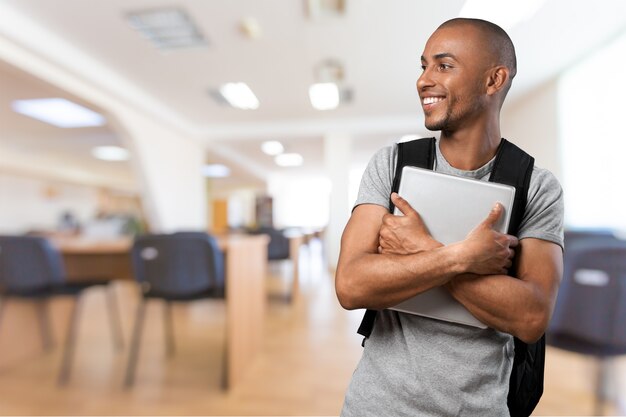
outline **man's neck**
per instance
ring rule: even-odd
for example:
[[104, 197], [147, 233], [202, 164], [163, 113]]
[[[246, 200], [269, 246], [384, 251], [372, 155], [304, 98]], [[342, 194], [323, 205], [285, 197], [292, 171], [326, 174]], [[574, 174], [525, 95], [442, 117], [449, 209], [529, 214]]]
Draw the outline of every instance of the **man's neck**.
[[493, 158], [496, 154], [501, 141], [499, 125], [489, 129], [475, 129], [474, 131], [462, 130], [451, 132], [442, 131], [441, 134], [440, 148], [443, 155], [448, 162], [455, 168], [463, 170], [474, 170], [480, 168]]

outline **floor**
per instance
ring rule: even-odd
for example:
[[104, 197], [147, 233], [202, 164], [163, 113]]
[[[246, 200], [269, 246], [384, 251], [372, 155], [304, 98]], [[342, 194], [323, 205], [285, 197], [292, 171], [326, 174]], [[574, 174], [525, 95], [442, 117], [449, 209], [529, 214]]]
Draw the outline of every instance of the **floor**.
[[[153, 301], [148, 308], [146, 326], [134, 386], [126, 390], [122, 385], [128, 350], [116, 351], [111, 340], [103, 289], [94, 289], [84, 296], [77, 349], [70, 381], [66, 386], [57, 386], [56, 379], [61, 361], [61, 346], [72, 301], [62, 299], [52, 302], [52, 321], [57, 345], [47, 353], [42, 350], [34, 307], [27, 303], [13, 301], [5, 305], [0, 327], [0, 415], [338, 415], [346, 386], [361, 353], [360, 337], [355, 334], [362, 312], [348, 312], [341, 309], [335, 298], [332, 278], [326, 271], [319, 242], [314, 241], [301, 251], [301, 277], [300, 296], [288, 300], [290, 262], [272, 262], [268, 278], [268, 307], [262, 351], [242, 383], [227, 392], [220, 387], [224, 340], [224, 303], [213, 300], [178, 305], [174, 308], [176, 343], [176, 354], [167, 358], [163, 341], [162, 304]], [[587, 358], [554, 349], [548, 349], [544, 396], [534, 415], [592, 415], [595, 363]], [[127, 281], [114, 284], [122, 313], [125, 341], [128, 342], [137, 298], [135, 286]], [[613, 385], [612, 397], [626, 398], [626, 359], [613, 363], [612, 371], [622, 382], [619, 390]], [[606, 403], [605, 413], [609, 415], [626, 415], [626, 404]]]

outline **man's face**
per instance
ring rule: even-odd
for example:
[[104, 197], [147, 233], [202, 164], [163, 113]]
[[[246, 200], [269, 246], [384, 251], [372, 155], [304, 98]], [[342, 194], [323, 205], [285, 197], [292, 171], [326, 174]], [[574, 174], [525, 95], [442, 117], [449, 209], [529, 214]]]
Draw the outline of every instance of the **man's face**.
[[481, 46], [481, 37], [477, 30], [469, 26], [458, 25], [439, 29], [431, 36], [426, 45], [422, 57], [422, 64], [423, 72], [417, 81], [417, 87], [425, 117], [425, 125], [430, 130], [456, 131], [483, 116], [485, 108], [486, 70], [491, 61], [489, 56]]

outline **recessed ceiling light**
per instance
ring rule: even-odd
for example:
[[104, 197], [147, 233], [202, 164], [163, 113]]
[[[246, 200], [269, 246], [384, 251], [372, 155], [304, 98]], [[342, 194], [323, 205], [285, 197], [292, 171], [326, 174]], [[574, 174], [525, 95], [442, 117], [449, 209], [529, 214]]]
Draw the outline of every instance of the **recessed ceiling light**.
[[328, 110], [336, 108], [339, 104], [340, 99], [339, 96], [339, 89], [335, 83], [317, 83], [310, 86], [309, 91], [309, 97], [313, 107], [318, 110]]
[[240, 30], [247, 38], [252, 39], [256, 39], [260, 37], [261, 33], [261, 27], [257, 19], [253, 17], [249, 16], [242, 19], [240, 23]]
[[224, 178], [230, 176], [231, 171], [227, 166], [220, 164], [207, 164], [202, 167], [202, 175], [209, 178]]
[[124, 161], [128, 160], [130, 156], [129, 152], [125, 149], [121, 147], [115, 146], [100, 146], [92, 149], [92, 155], [96, 158], [101, 160], [110, 161]]
[[303, 158], [301, 154], [295, 153], [283, 153], [275, 157], [275, 163], [282, 167], [290, 167], [301, 166], [303, 163]]
[[104, 125], [106, 120], [102, 115], [82, 106], [68, 100], [61, 98], [47, 98], [43, 99], [14, 100], [11, 105], [14, 111], [19, 113], [53, 125], [62, 128], [91, 127]]
[[135, 29], [140, 32], [142, 36], [150, 41], [159, 49], [171, 49], [202, 46], [208, 45], [206, 39], [191, 19], [184, 11], [174, 8], [166, 8], [162, 9], [158, 9], [134, 12], [127, 14], [127, 18], [130, 25]]
[[233, 83], [229, 83], [222, 85], [219, 89], [220, 93], [229, 104], [233, 107], [241, 109], [257, 109], [259, 106], [259, 101], [248, 85], [242, 82], [235, 82]]
[[262, 143], [261, 148], [264, 153], [268, 155], [273, 156], [281, 154], [284, 150], [284, 148], [282, 144], [278, 141], [266, 141]]

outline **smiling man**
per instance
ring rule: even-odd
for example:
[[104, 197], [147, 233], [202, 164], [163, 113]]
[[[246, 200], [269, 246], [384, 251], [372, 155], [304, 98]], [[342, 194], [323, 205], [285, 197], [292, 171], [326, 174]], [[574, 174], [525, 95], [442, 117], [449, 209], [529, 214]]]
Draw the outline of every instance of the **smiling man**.
[[[336, 291], [341, 305], [348, 309], [364, 308], [378, 310], [370, 335], [365, 341], [363, 354], [346, 394], [342, 416], [508, 416], [507, 397], [515, 347], [514, 338], [532, 344], [543, 335], [552, 313], [562, 272], [563, 206], [561, 186], [549, 171], [533, 166], [524, 213], [516, 237], [496, 232], [493, 227], [503, 212], [498, 204], [463, 241], [444, 246], [429, 235], [417, 212], [405, 201], [391, 192], [399, 147], [395, 145], [381, 150], [372, 159], [363, 176], [355, 208], [342, 236], [341, 252], [336, 275]], [[508, 35], [497, 25], [478, 19], [453, 19], [442, 24], [429, 38], [421, 58], [423, 72], [417, 82], [427, 129], [441, 132], [435, 144], [434, 171], [487, 181], [494, 169], [495, 158], [503, 141], [500, 129], [500, 110], [516, 73], [515, 49]], [[477, 318], [489, 327], [484, 329], [408, 314], [386, 309], [438, 285], [444, 287]], [[390, 215], [388, 206], [390, 198], [405, 216]], [[506, 274], [513, 263], [517, 269], [516, 279]]]

